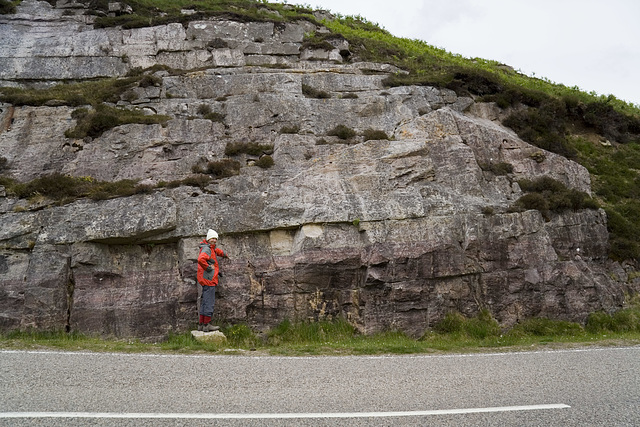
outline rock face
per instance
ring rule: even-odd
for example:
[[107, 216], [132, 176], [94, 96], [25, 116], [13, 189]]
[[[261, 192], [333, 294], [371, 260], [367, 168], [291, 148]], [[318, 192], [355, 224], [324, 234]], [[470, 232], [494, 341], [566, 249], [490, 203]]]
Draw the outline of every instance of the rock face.
[[[321, 52], [302, 49], [304, 34], [317, 29], [307, 21], [282, 25], [211, 20], [138, 29], [94, 29], [88, 16], [63, 13], [68, 1], [53, 8], [46, 2], [24, 0], [15, 15], [0, 15], [0, 86], [20, 86], [33, 79], [43, 86], [68, 79], [77, 80], [123, 75], [133, 68], [163, 64], [189, 73], [156, 72], [162, 84], [136, 89], [117, 104], [122, 108], [141, 109], [171, 116], [166, 126], [133, 124], [116, 127], [93, 139], [66, 139], [64, 132], [76, 125], [70, 106], [33, 107], [0, 104], [0, 156], [8, 160], [3, 173], [23, 182], [55, 172], [107, 181], [135, 179], [151, 185], [193, 176], [192, 167], [229, 158], [224, 153], [228, 143], [273, 144], [274, 167], [263, 169], [253, 164], [259, 157], [243, 154], [231, 156], [243, 166], [237, 176], [215, 180], [207, 187], [157, 187], [152, 193], [101, 201], [80, 200], [60, 206], [35, 198], [25, 202], [0, 191], [0, 329], [55, 328], [123, 337], [159, 338], [171, 331], [186, 331], [197, 319], [195, 278], [197, 246], [209, 227], [221, 234], [219, 244], [232, 258], [223, 260], [214, 318], [222, 322], [245, 322], [257, 330], [271, 327], [284, 319], [312, 320], [345, 317], [366, 334], [395, 327], [419, 336], [452, 309], [471, 316], [486, 307], [505, 326], [535, 315], [583, 322], [590, 312], [621, 307], [626, 293], [639, 291], [620, 266], [607, 261], [608, 238], [605, 212], [592, 210], [554, 214], [546, 221], [538, 211], [511, 213], [508, 208], [523, 194], [516, 180], [550, 176], [577, 190], [590, 192], [589, 174], [581, 165], [524, 143], [511, 131], [472, 112], [487, 110], [448, 90], [425, 87], [384, 88], [383, 79], [397, 69], [384, 64], [341, 62], [345, 46]], [[499, 177], [479, 166], [499, 162], [513, 165], [513, 173]], [[338, 124], [354, 130], [357, 136], [344, 140], [330, 134]], [[198, 115], [203, 105], [223, 120], [208, 120]], [[309, 87], [329, 95], [321, 99], [305, 96]], [[379, 131], [375, 140], [363, 137], [367, 130]]]

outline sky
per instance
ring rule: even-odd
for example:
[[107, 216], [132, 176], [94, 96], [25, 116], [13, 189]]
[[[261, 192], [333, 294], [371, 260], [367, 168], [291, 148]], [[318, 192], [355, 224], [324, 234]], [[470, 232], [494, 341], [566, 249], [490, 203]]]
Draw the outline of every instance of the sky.
[[526, 75], [542, 78], [571, 87], [576, 86], [586, 92], [594, 92], [598, 95], [609, 95], [640, 106], [640, 0], [365, 0], [311, 0], [304, 2], [280, 0], [281, 3], [298, 4], [331, 11], [335, 14], [355, 16], [359, 15], [385, 29], [395, 36], [422, 40], [429, 44], [468, 58], [478, 57], [503, 63]]

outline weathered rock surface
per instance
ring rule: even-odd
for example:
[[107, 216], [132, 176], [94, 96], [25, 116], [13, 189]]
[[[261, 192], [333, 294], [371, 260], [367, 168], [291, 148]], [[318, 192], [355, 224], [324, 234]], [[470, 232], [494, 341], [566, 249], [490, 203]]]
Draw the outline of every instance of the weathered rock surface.
[[[59, 207], [38, 199], [20, 201], [0, 191], [0, 328], [64, 328], [89, 333], [158, 338], [173, 330], [186, 330], [196, 322], [196, 246], [209, 227], [221, 234], [219, 245], [232, 257], [221, 261], [223, 274], [217, 294], [215, 318], [225, 322], [245, 322], [257, 329], [266, 329], [286, 318], [307, 320], [345, 317], [365, 333], [396, 327], [418, 336], [453, 309], [471, 316], [486, 307], [505, 326], [535, 315], [583, 322], [589, 312], [621, 307], [626, 293], [638, 292], [640, 284], [628, 281], [623, 268], [607, 261], [608, 236], [604, 211], [587, 210], [553, 215], [548, 222], [536, 210], [510, 214], [509, 207], [523, 194], [516, 180], [550, 176], [577, 190], [590, 192], [590, 176], [583, 166], [529, 145], [491, 119], [488, 110], [447, 90], [425, 87], [384, 88], [382, 80], [396, 69], [383, 64], [342, 63], [341, 46], [334, 52], [309, 52], [302, 49], [303, 34], [316, 28], [307, 22], [282, 25], [211, 20], [131, 30], [92, 28], [90, 16], [62, 14], [70, 3], [61, 1], [55, 9], [46, 2], [24, 0], [15, 15], [0, 15], [0, 85], [47, 84], [67, 79], [78, 80], [126, 74], [132, 68], [162, 64], [185, 70], [200, 69], [180, 75], [158, 72], [162, 85], [136, 89], [135, 99], [122, 99], [120, 107], [145, 109], [172, 117], [166, 126], [134, 124], [117, 127], [94, 139], [66, 139], [64, 132], [75, 125], [70, 106], [0, 106], [0, 156], [7, 159], [6, 174], [22, 182], [56, 172], [108, 181], [135, 179], [151, 184], [191, 177], [193, 165], [224, 159], [228, 142], [272, 143], [275, 165], [267, 170], [252, 165], [257, 156], [233, 156], [244, 165], [237, 176], [213, 181], [206, 189], [184, 186], [172, 189], [160, 187], [151, 194], [102, 201], [80, 200]], [[383, 131], [391, 140], [340, 139], [327, 134], [340, 123], [361, 134], [368, 129]], [[504, 177], [482, 170], [480, 164], [511, 163], [514, 172]], [[224, 117], [223, 123], [196, 117], [202, 104]], [[329, 93], [328, 100], [305, 97], [303, 86]]]

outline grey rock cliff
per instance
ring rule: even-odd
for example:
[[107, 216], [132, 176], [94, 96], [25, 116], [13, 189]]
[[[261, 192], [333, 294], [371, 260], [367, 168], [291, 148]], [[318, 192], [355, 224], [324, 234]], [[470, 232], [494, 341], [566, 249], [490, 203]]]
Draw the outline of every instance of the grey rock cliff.
[[[0, 15], [0, 86], [49, 85], [62, 81], [126, 75], [130, 69], [161, 64], [188, 71], [177, 76], [161, 70], [160, 85], [137, 89], [117, 104], [170, 116], [167, 126], [132, 124], [117, 127], [93, 139], [67, 139], [63, 133], [76, 124], [67, 106], [22, 107], [0, 104], [0, 155], [9, 161], [5, 173], [22, 182], [55, 172], [107, 181], [134, 179], [154, 185], [191, 176], [193, 165], [224, 159], [228, 142], [273, 143], [273, 167], [265, 169], [252, 165], [258, 156], [233, 155], [243, 166], [237, 176], [215, 180], [205, 190], [196, 187], [158, 188], [151, 193], [102, 201], [80, 200], [60, 206], [37, 200], [24, 201], [0, 193], [0, 328], [65, 328], [81, 332], [154, 338], [173, 330], [184, 330], [196, 321], [196, 246], [210, 227], [221, 233], [219, 244], [232, 257], [221, 261], [223, 275], [218, 291], [215, 318], [224, 322], [245, 322], [257, 329], [270, 328], [285, 318], [306, 320], [344, 317], [366, 333], [397, 327], [418, 336], [453, 309], [471, 316], [486, 307], [505, 326], [536, 315], [583, 322], [589, 312], [620, 307], [627, 291], [637, 291], [638, 285], [627, 284], [623, 268], [607, 261], [608, 238], [605, 212], [592, 210], [554, 214], [547, 222], [537, 210], [511, 214], [509, 207], [523, 194], [516, 180], [550, 176], [577, 190], [590, 192], [589, 172], [578, 164], [525, 143], [512, 132], [479, 115], [473, 100], [448, 91], [427, 87], [384, 88], [381, 80], [398, 69], [382, 64], [343, 62], [339, 51], [303, 50], [303, 35], [316, 29], [308, 21], [283, 25], [212, 20], [137, 29], [93, 29], [90, 16], [63, 14], [64, 1], [55, 9], [45, 2], [23, 0], [16, 15]], [[383, 131], [391, 140], [342, 139], [327, 134], [338, 125], [345, 125], [361, 135], [368, 129]], [[479, 165], [499, 162], [512, 164], [513, 173], [498, 177]], [[196, 117], [202, 104], [225, 119], [220, 122]], [[319, 99], [304, 96], [304, 86], [327, 92], [331, 98]], [[296, 133], [282, 133], [285, 127], [296, 128]]]

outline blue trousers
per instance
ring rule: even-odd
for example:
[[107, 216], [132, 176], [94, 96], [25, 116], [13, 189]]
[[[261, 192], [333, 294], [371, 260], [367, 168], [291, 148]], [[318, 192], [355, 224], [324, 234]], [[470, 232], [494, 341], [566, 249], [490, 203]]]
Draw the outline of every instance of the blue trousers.
[[202, 286], [201, 284], [202, 292], [200, 314], [206, 316], [211, 317], [213, 316], [215, 300], [215, 292], [216, 288], [213, 286]]

